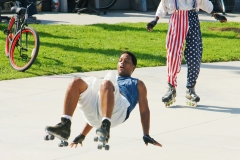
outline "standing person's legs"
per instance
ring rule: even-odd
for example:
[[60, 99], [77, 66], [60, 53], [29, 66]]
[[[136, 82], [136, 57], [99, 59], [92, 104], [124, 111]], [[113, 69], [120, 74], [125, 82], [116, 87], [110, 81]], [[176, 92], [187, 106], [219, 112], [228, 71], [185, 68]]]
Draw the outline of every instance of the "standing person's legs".
[[187, 71], [187, 83], [186, 85], [187, 89], [186, 93], [186, 97], [192, 104], [190, 105], [195, 105], [197, 104], [195, 103], [200, 101], [200, 97], [196, 94], [195, 89], [196, 81], [199, 75], [201, 62], [202, 56], [202, 40], [200, 26], [198, 16], [196, 12], [192, 10], [192, 11], [189, 12], [189, 32], [186, 39], [186, 47], [184, 52], [185, 62], [186, 60], [188, 70]]
[[198, 16], [196, 12], [192, 10], [193, 11], [189, 11], [189, 31], [187, 35], [186, 42], [186, 47], [184, 53], [184, 55], [188, 70], [187, 71], [187, 82], [186, 87], [189, 88], [194, 87], [200, 71], [200, 68], [202, 56], [202, 40], [200, 26]]
[[185, 39], [188, 31], [188, 11], [179, 11], [172, 14], [170, 19], [168, 32], [167, 37], [167, 41], [166, 45], [167, 51], [167, 66], [168, 80], [167, 78], [168, 83], [175, 87], [177, 86], [177, 73], [179, 73], [181, 69], [182, 55], [183, 48], [184, 42]]
[[177, 79], [177, 73], [179, 73], [181, 69], [182, 55], [183, 48], [184, 42], [185, 39], [188, 31], [188, 11], [183, 11], [179, 11], [172, 14], [169, 23], [169, 27], [167, 37], [167, 41], [166, 45], [167, 51], [167, 71], [168, 75], [167, 77], [168, 87], [169, 85], [168, 90], [166, 94], [162, 97], [162, 102], [164, 102], [166, 106], [166, 107], [175, 102], [176, 93]]

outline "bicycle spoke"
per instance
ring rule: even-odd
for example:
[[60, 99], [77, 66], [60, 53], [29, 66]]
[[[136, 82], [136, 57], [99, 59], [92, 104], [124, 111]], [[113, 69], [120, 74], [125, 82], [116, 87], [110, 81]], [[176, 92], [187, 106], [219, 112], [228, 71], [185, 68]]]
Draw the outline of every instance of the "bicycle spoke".
[[35, 59], [37, 55], [39, 46], [39, 41], [37, 33], [32, 29], [28, 28], [23, 30], [22, 29], [22, 34], [18, 33], [13, 41], [13, 45], [11, 49], [10, 61], [13, 67], [18, 70], [21, 71], [23, 71], [27, 69], [31, 66]]

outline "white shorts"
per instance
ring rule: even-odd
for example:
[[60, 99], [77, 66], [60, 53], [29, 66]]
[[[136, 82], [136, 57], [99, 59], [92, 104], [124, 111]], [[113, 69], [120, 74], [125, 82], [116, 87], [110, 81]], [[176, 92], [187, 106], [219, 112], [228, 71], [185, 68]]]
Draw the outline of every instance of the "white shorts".
[[[80, 95], [78, 103], [78, 107], [79, 107], [84, 117], [84, 118], [88, 124], [98, 129], [101, 125], [102, 119], [101, 103], [99, 102], [101, 101], [100, 96], [100, 92], [95, 85], [96, 78], [90, 76], [90, 80], [86, 80], [87, 85], [88, 83], [88, 88], [81, 94]], [[120, 94], [119, 89], [117, 82], [117, 77], [115, 73], [109, 72], [104, 78], [104, 80], [110, 80], [113, 84], [115, 88], [114, 95], [114, 106], [113, 113], [111, 119], [111, 127], [114, 127], [124, 122], [125, 119], [127, 114], [127, 109], [130, 105], [130, 104], [126, 98]]]

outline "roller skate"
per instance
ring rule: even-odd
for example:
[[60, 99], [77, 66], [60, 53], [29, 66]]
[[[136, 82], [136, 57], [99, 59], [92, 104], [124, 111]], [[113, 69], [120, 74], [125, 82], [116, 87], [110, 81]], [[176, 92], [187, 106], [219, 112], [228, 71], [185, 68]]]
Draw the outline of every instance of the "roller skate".
[[68, 142], [67, 141], [70, 135], [71, 130], [70, 129], [71, 125], [71, 121], [69, 119], [65, 118], [62, 117], [61, 120], [62, 121], [55, 126], [46, 126], [45, 130], [47, 134], [44, 138], [44, 140], [52, 140], [56, 137], [61, 140], [61, 141], [58, 146], [60, 147], [67, 146], [68, 146]]
[[96, 135], [97, 133], [98, 137], [94, 137], [94, 141], [97, 142], [99, 141], [103, 143], [102, 144], [98, 144], [98, 149], [102, 149], [103, 146], [106, 149], [104, 150], [109, 150], [110, 146], [108, 145], [107, 144], [110, 137], [110, 128], [111, 122], [109, 120], [105, 119], [104, 121], [103, 119], [102, 126], [96, 130]]
[[162, 97], [162, 102], [164, 102], [166, 108], [167, 107], [168, 107], [173, 104], [176, 100], [175, 99], [176, 95], [176, 91], [175, 87], [174, 87], [170, 84], [168, 84], [169, 86], [167, 93]]
[[195, 92], [195, 87], [191, 87], [193, 88], [188, 88], [186, 92], [186, 103], [189, 107], [190, 106], [196, 107], [197, 106], [197, 102], [201, 101], [200, 100], [200, 98]]

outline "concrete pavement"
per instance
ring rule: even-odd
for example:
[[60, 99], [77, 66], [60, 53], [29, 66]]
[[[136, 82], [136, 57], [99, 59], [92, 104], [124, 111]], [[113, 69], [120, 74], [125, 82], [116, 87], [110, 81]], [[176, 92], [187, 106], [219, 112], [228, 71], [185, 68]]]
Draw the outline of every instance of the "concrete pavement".
[[[139, 68], [134, 72], [133, 77], [137, 77], [145, 82], [148, 89], [148, 96], [151, 113], [151, 124], [150, 135], [162, 144], [162, 149], [151, 145], [146, 147], [142, 139], [142, 133], [139, 114], [138, 107], [132, 113], [130, 119], [121, 125], [111, 130], [110, 151], [101, 150], [97, 150], [97, 143], [93, 141], [95, 134], [95, 128], [86, 138], [82, 147], [74, 148], [58, 148], [58, 140], [48, 142], [43, 140], [45, 133], [43, 128], [47, 125], [54, 125], [59, 122], [62, 110], [64, 95], [68, 84], [74, 76], [82, 77], [97, 76], [99, 81], [108, 71], [102, 71], [70, 74], [68, 75], [46, 76], [14, 80], [0, 81], [0, 115], [0, 151], [1, 159], [8, 160], [17, 159], [21, 160], [32, 159], [46, 160], [61, 159], [67, 160], [82, 159], [88, 159], [93, 160], [98, 159], [119, 160], [124, 159], [153, 160], [157, 159], [170, 160], [203, 160], [227, 160], [225, 159], [238, 160], [240, 157], [240, 122], [239, 92], [240, 88], [239, 82], [240, 78], [240, 62], [227, 62], [223, 63], [212, 63], [202, 64], [201, 72], [196, 89], [201, 98], [197, 108], [185, 106], [185, 92], [186, 70], [186, 65], [182, 65], [182, 70], [178, 77], [177, 100], [174, 107], [166, 108], [160, 100], [167, 90], [166, 79], [166, 67], [155, 67]], [[73, 140], [79, 133], [83, 127], [84, 121], [78, 109], [76, 109], [72, 122], [72, 133], [69, 141]]]
[[[113, 11], [110, 10], [105, 16], [103, 13], [99, 15], [91, 14], [84, 14], [84, 13], [79, 15], [75, 13], [71, 13], [51, 12], [40, 12], [39, 14], [35, 15], [38, 19], [42, 21], [43, 24], [72, 24], [83, 25], [99, 23], [104, 23], [113, 24], [123, 22], [129, 22], [133, 23], [138, 22], [148, 22], [152, 21], [155, 16], [155, 12], [138, 12], [131, 10], [127, 11], [123, 10]], [[227, 13], [226, 16], [228, 20], [228, 21], [235, 22], [240, 22], [240, 13]], [[205, 12], [201, 11], [200, 13], [199, 11], [199, 17], [200, 21], [216, 21], [215, 19]], [[169, 17], [169, 15], [165, 16], [167, 17], [161, 18], [159, 22], [168, 23]]]
[[[58, 159], [69, 160], [81, 159], [92, 160], [120, 160], [124, 159], [151, 160], [216, 160], [240, 160], [240, 109], [239, 105], [240, 101], [239, 97], [240, 83], [240, 62], [208, 63], [202, 64], [200, 74], [196, 88], [196, 92], [201, 98], [197, 108], [185, 106], [185, 99], [186, 67], [184, 64], [181, 71], [178, 75], [177, 100], [174, 106], [167, 109], [161, 101], [161, 97], [167, 92], [166, 75], [166, 66], [160, 67], [156, 67], [138, 68], [134, 71], [133, 76], [143, 80], [148, 89], [148, 96], [151, 115], [151, 125], [150, 134], [153, 138], [161, 143], [164, 147], [160, 148], [150, 145], [146, 147], [142, 139], [142, 131], [138, 106], [133, 112], [130, 117], [126, 122], [111, 130], [111, 138], [109, 142], [110, 147], [110, 151], [100, 150], [97, 149], [97, 143], [93, 141], [95, 134], [95, 128], [91, 131], [84, 141], [82, 147], [72, 149], [68, 147], [64, 148], [58, 148], [58, 140], [48, 142], [43, 140], [45, 134], [44, 129], [46, 125], [54, 125], [59, 122], [62, 111], [64, 96], [67, 86], [73, 77], [88, 77], [93, 76], [97, 77], [99, 83], [108, 71], [101, 71], [51, 76], [43, 76], [23, 79], [0, 81], [0, 149], [0, 159], [5, 160], [11, 160], [15, 159], [22, 160], [54, 160]], [[120, 16], [115, 17], [110, 13], [104, 16], [67, 14], [61, 13], [55, 15], [51, 13], [44, 13], [36, 16], [44, 23], [48, 23], [52, 22], [68, 24], [82, 23], [86, 21], [88, 24], [97, 23], [109, 23], [126, 21], [133, 22], [147, 22], [154, 17], [151, 13], [140, 18], [138, 14], [130, 20], [131, 16], [124, 17]], [[79, 134], [84, 124], [80, 111], [76, 109], [72, 122], [72, 132], [68, 142], [70, 142]], [[106, 18], [107, 20], [97, 20], [95, 19]], [[69, 20], [73, 17], [73, 21]], [[233, 15], [236, 17], [240, 15]]]

